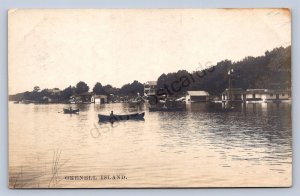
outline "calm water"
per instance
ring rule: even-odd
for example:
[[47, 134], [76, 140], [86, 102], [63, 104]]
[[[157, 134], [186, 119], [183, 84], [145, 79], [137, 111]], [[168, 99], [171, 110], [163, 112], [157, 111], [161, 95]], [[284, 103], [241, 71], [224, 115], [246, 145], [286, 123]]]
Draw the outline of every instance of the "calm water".
[[[88, 104], [71, 106], [80, 108], [80, 115], [67, 115], [62, 113], [63, 108], [69, 106], [61, 104], [38, 105], [30, 104], [17, 104], [9, 103], [9, 181], [10, 187], [23, 188], [32, 187], [178, 187], [266, 186], [287, 186], [291, 184], [292, 157], [291, 104], [250, 104], [237, 106], [235, 112], [222, 112], [221, 105], [197, 103], [189, 104], [186, 112], [148, 112], [146, 105], [134, 108], [130, 107], [126, 104], [114, 104], [100, 105]], [[123, 114], [140, 111], [146, 111], [145, 121], [129, 121], [110, 124], [98, 123], [97, 113], [109, 114], [112, 109], [116, 113]], [[92, 180], [70, 180], [70, 176], [91, 176]], [[126, 179], [103, 179], [105, 175], [114, 176], [119, 175]]]

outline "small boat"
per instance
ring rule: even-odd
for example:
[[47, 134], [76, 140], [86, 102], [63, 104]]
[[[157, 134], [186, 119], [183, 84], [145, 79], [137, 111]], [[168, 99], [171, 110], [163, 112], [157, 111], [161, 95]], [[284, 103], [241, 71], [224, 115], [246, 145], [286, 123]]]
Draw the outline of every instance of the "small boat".
[[126, 120], [144, 120], [144, 118], [145, 112], [141, 113], [137, 113], [124, 115], [106, 115], [98, 114], [99, 122], [105, 122], [107, 121], [112, 122]]
[[14, 101], [13, 103], [15, 104], [19, 104], [19, 101]]
[[230, 112], [235, 110], [236, 109], [232, 106], [230, 107], [226, 107], [221, 110], [224, 112]]
[[130, 106], [142, 105], [145, 101], [141, 98], [136, 98], [138, 99], [129, 100], [128, 102]]
[[149, 106], [149, 112], [161, 111], [166, 112], [181, 111], [185, 111], [186, 109], [186, 104], [184, 102], [178, 101], [172, 101], [168, 100], [164, 102], [160, 101], [158, 104], [152, 105]]
[[140, 104], [145, 102], [142, 100], [132, 100], [127, 103], [134, 104]]
[[64, 108], [63, 110], [65, 114], [74, 114], [79, 113], [79, 109], [66, 109]]
[[31, 101], [27, 100], [22, 100], [23, 105], [24, 104], [28, 104], [33, 103]]
[[224, 107], [222, 107], [222, 111], [225, 112], [230, 112], [235, 110], [235, 108], [232, 103], [233, 102], [228, 101], [226, 102], [225, 103]]
[[187, 108], [181, 107], [168, 107], [170, 108], [166, 107], [157, 107], [153, 106], [155, 107], [151, 106], [153, 107], [149, 107], [149, 112], [161, 111], [166, 112], [181, 111], [185, 111], [186, 109]]

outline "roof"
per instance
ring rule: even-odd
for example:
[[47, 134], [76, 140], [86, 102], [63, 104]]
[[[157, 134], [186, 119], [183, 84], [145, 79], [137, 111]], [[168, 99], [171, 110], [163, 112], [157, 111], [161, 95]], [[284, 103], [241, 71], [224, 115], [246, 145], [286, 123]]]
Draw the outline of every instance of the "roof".
[[205, 91], [187, 91], [187, 94], [191, 96], [209, 96], [209, 93]]
[[107, 95], [93, 95], [94, 98], [107, 98]]
[[151, 85], [157, 85], [157, 81], [147, 81], [146, 84]]
[[267, 89], [266, 91], [270, 93], [291, 93], [291, 90], [289, 89], [283, 90], [285, 89]]
[[55, 88], [51, 89], [47, 89], [48, 92], [60, 92], [62, 91], [58, 88]]
[[[241, 94], [245, 94], [243, 93], [250, 94], [258, 94], [275, 93], [289, 93], [290, 91], [291, 90], [275, 89], [248, 89], [244, 91], [242, 89], [238, 88], [232, 88], [231, 91], [234, 94], [240, 93]], [[226, 90], [222, 93], [226, 93], [229, 92], [229, 89], [224, 89]]]
[[266, 89], [248, 89], [247, 88], [246, 93], [256, 94], [260, 94], [267, 93], [268, 90]]

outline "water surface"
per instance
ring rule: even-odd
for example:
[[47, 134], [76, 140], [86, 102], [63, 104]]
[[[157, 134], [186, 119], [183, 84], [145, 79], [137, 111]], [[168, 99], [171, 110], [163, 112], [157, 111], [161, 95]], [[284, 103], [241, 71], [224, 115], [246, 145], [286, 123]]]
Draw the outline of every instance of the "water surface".
[[[42, 105], [9, 103], [9, 185], [16, 188], [59, 187], [176, 187], [271, 186], [291, 186], [292, 154], [291, 105], [287, 103], [275, 104], [242, 104], [237, 106], [233, 112], [223, 112], [221, 105], [217, 104], [194, 103], [187, 105], [187, 112], [148, 112], [147, 106], [133, 107], [126, 104], [114, 104], [98, 105], [92, 104], [72, 105], [73, 108], [78, 107], [81, 112], [77, 115], [67, 115], [62, 113], [63, 108], [70, 106], [62, 104], [52, 104]], [[129, 121], [113, 123], [98, 123], [97, 113], [109, 114], [111, 110], [118, 114], [123, 114], [146, 111], [145, 121]], [[91, 180], [70, 180], [70, 176], [91, 176]], [[125, 179], [104, 179], [106, 175], [113, 176], [121, 176]]]

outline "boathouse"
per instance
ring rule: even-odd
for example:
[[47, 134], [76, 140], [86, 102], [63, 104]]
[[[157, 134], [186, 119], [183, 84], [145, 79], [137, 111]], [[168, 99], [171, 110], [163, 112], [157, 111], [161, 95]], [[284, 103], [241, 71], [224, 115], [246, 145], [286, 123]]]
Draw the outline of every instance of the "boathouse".
[[108, 103], [107, 102], [107, 95], [93, 95], [91, 98], [91, 103], [100, 104]]
[[209, 101], [209, 93], [205, 91], [187, 91], [186, 98], [186, 102], [204, 102]]
[[289, 90], [269, 89], [247, 89], [245, 93], [245, 98], [247, 102], [256, 101], [265, 101], [263, 102], [272, 101], [277, 101], [290, 100], [291, 96], [291, 94]]
[[247, 102], [264, 101], [268, 98], [270, 98], [272, 94], [269, 93], [267, 89], [247, 89], [245, 92], [245, 99]]
[[266, 99], [266, 100], [281, 101], [291, 100], [291, 92], [290, 90], [286, 90], [280, 89], [282, 90], [268, 90], [269, 94], [268, 98], [267, 96]]

